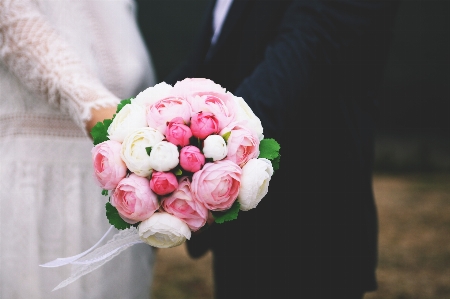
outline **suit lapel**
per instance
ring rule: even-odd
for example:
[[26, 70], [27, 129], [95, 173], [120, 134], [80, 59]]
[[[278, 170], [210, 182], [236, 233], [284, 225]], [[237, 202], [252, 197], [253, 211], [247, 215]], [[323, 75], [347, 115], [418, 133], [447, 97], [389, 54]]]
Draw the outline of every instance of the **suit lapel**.
[[224, 23], [222, 27], [221, 32], [215, 45], [210, 50], [209, 57], [211, 57], [215, 52], [224, 42], [238, 21], [241, 17], [245, 9], [248, 5], [250, 1], [248, 0], [234, 0], [229, 10]]

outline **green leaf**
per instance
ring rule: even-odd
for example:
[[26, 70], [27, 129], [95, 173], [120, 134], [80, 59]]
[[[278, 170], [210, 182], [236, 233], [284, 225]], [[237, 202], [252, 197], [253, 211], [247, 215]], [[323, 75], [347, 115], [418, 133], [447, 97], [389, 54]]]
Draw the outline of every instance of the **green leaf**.
[[125, 99], [121, 101], [118, 105], [116, 110], [116, 114], [126, 105], [131, 103], [131, 99], [133, 98], [127, 98], [129, 99]]
[[280, 159], [281, 156], [279, 155], [278, 157], [272, 160], [271, 159], [273, 170], [275, 171], [279, 169]]
[[264, 139], [260, 141], [259, 149], [260, 151], [259, 158], [265, 158], [271, 160], [272, 160], [278, 157], [279, 155], [280, 146], [276, 140], [272, 139]]
[[111, 119], [106, 119], [102, 122], [97, 122], [97, 124], [92, 128], [90, 133], [93, 139], [94, 146], [102, 142], [109, 140], [107, 130], [112, 121]]
[[145, 148], [148, 155], [150, 156], [150, 153], [152, 149], [152, 147], [147, 147]]
[[225, 211], [214, 211], [210, 212], [212, 213], [216, 223], [220, 224], [226, 222], [224, 221], [229, 221], [237, 219], [240, 207], [240, 203], [236, 200], [230, 209], [229, 209]]
[[110, 224], [117, 228], [117, 229], [122, 230], [129, 228], [131, 225], [123, 220], [120, 216], [117, 210], [110, 202], [106, 203], [106, 216]]
[[184, 173], [183, 172], [181, 168], [175, 168], [173, 171], [173, 172], [176, 176], [180, 176]]
[[231, 131], [227, 132], [221, 136], [224, 138], [225, 142], [227, 142], [229, 137], [230, 137], [231, 133]]
[[101, 194], [105, 196], [108, 196], [108, 190], [104, 189], [103, 189]]

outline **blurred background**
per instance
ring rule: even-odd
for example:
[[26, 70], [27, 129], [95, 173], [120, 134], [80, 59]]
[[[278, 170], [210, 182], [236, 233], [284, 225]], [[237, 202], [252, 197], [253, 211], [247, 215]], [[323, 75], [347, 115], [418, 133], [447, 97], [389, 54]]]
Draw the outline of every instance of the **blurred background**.
[[[404, 0], [401, 4], [396, 22], [389, 60], [385, 72], [383, 84], [378, 97], [380, 108], [380, 119], [376, 141], [376, 152], [374, 182], [374, 190], [378, 208], [380, 232], [379, 246], [378, 291], [367, 294], [366, 299], [450, 298], [450, 193], [450, 0], [432, 1]], [[200, 25], [207, 0], [137, 0], [140, 26], [150, 51], [160, 82], [181, 63], [188, 53]], [[212, 298], [211, 260], [210, 254], [194, 262], [187, 256], [183, 245], [175, 248], [159, 250], [153, 292], [154, 299], [173, 298]]]

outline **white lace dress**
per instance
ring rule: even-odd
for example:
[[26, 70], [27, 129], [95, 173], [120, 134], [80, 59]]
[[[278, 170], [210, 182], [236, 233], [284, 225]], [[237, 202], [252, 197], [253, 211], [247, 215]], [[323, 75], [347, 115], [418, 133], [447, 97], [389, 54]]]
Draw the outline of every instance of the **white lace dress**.
[[89, 298], [104, 299], [149, 298], [154, 255], [151, 247], [145, 244], [134, 245], [105, 265], [64, 288], [51, 293], [54, 287], [70, 275], [70, 265], [59, 268], [43, 268], [38, 265], [60, 257], [66, 257], [82, 252], [96, 243], [109, 227], [105, 214], [106, 197], [101, 195], [101, 190], [93, 181], [90, 149], [93, 145], [83, 129], [91, 108], [115, 104], [121, 99], [133, 96], [155, 82], [151, 64], [135, 22], [135, 6], [131, 0], [0, 0], [0, 295], [0, 299], [49, 299], [53, 298], [84, 299]]

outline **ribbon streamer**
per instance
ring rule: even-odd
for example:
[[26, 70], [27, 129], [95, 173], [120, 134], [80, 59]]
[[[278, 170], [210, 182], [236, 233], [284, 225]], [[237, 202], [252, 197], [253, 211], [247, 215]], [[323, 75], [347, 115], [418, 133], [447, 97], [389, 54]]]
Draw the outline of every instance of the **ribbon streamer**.
[[52, 291], [54, 291], [64, 287], [75, 281], [79, 278], [93, 271], [112, 259], [132, 245], [140, 243], [144, 243], [139, 237], [137, 229], [133, 227], [121, 231], [114, 235], [112, 239], [102, 246], [97, 248], [99, 244], [103, 241], [112, 229], [112, 225], [99, 241], [93, 246], [87, 250], [77, 255], [65, 258], [59, 258], [39, 266], [44, 267], [60, 267], [69, 264], [73, 265], [71, 276], [56, 286]]

